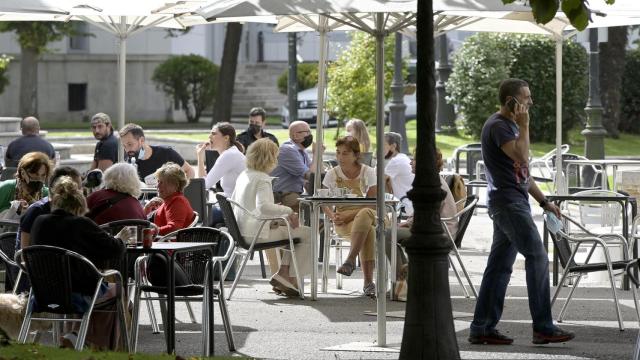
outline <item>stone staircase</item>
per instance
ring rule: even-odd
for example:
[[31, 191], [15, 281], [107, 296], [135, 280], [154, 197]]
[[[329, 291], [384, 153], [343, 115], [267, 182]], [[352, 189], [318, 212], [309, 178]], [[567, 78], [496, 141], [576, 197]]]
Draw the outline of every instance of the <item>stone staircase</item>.
[[281, 107], [286, 100], [286, 96], [279, 93], [277, 86], [277, 79], [287, 67], [287, 63], [281, 62], [272, 62], [268, 63], [246, 64], [238, 64], [236, 75], [236, 80], [234, 89], [232, 115], [239, 117], [246, 117], [252, 107], [262, 107], [267, 111], [268, 115], [279, 115], [281, 111]]

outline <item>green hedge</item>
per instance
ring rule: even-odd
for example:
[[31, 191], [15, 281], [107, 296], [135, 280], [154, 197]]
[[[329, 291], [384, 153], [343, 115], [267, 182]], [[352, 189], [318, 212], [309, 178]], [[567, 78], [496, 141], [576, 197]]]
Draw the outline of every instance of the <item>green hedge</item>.
[[[318, 63], [301, 63], [297, 65], [297, 90], [302, 91], [316, 86], [318, 79]], [[288, 68], [280, 75], [277, 81], [277, 86], [280, 93], [285, 95], [289, 92], [287, 91], [288, 83]]]
[[627, 51], [622, 82], [621, 106], [622, 108], [619, 129], [620, 131], [636, 133], [640, 133], [640, 50], [639, 48]]
[[[504, 34], [479, 33], [468, 38], [453, 58], [453, 71], [447, 84], [450, 102], [457, 106], [461, 121], [467, 134], [479, 137], [484, 123], [488, 117], [499, 109], [498, 96], [498, 83], [505, 78], [521, 78], [529, 83], [534, 103], [531, 109], [530, 135], [532, 141], [554, 142], [555, 136], [555, 43], [547, 37], [538, 35]], [[567, 131], [583, 120], [588, 88], [587, 65], [587, 55], [583, 47], [571, 41], [565, 41], [563, 49], [563, 138], [566, 138]]]

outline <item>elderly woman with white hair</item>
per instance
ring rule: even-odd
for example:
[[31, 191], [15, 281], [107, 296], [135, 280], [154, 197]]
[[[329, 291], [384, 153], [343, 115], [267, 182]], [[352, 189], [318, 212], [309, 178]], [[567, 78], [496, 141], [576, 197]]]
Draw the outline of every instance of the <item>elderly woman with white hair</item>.
[[127, 219], [146, 219], [143, 208], [138, 200], [137, 200], [141, 193], [137, 170], [133, 165], [126, 163], [116, 163], [107, 169], [104, 174], [104, 188], [95, 192], [88, 196], [87, 201], [89, 212], [86, 216], [92, 219], [98, 224], [104, 224], [113, 221]]

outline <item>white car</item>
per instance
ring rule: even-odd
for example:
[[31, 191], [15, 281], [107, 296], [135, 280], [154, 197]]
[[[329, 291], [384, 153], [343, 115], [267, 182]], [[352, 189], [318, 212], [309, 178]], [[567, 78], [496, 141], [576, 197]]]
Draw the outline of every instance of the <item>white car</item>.
[[[298, 119], [309, 123], [311, 127], [315, 127], [317, 116], [317, 93], [318, 91], [317, 86], [309, 89], [298, 92]], [[282, 128], [288, 128], [291, 121], [289, 114], [288, 103], [286, 100], [281, 109], [282, 123]], [[329, 119], [325, 122], [324, 127], [328, 127], [337, 126], [338, 120], [330, 115]]]

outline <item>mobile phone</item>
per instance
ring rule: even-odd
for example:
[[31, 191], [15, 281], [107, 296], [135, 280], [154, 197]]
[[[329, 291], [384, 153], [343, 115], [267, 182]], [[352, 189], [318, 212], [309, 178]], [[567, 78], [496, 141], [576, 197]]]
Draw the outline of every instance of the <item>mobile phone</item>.
[[513, 97], [507, 102], [507, 106], [510, 111], [510, 112], [515, 113], [515, 106], [516, 104], [520, 105], [519, 101], [514, 97]]

